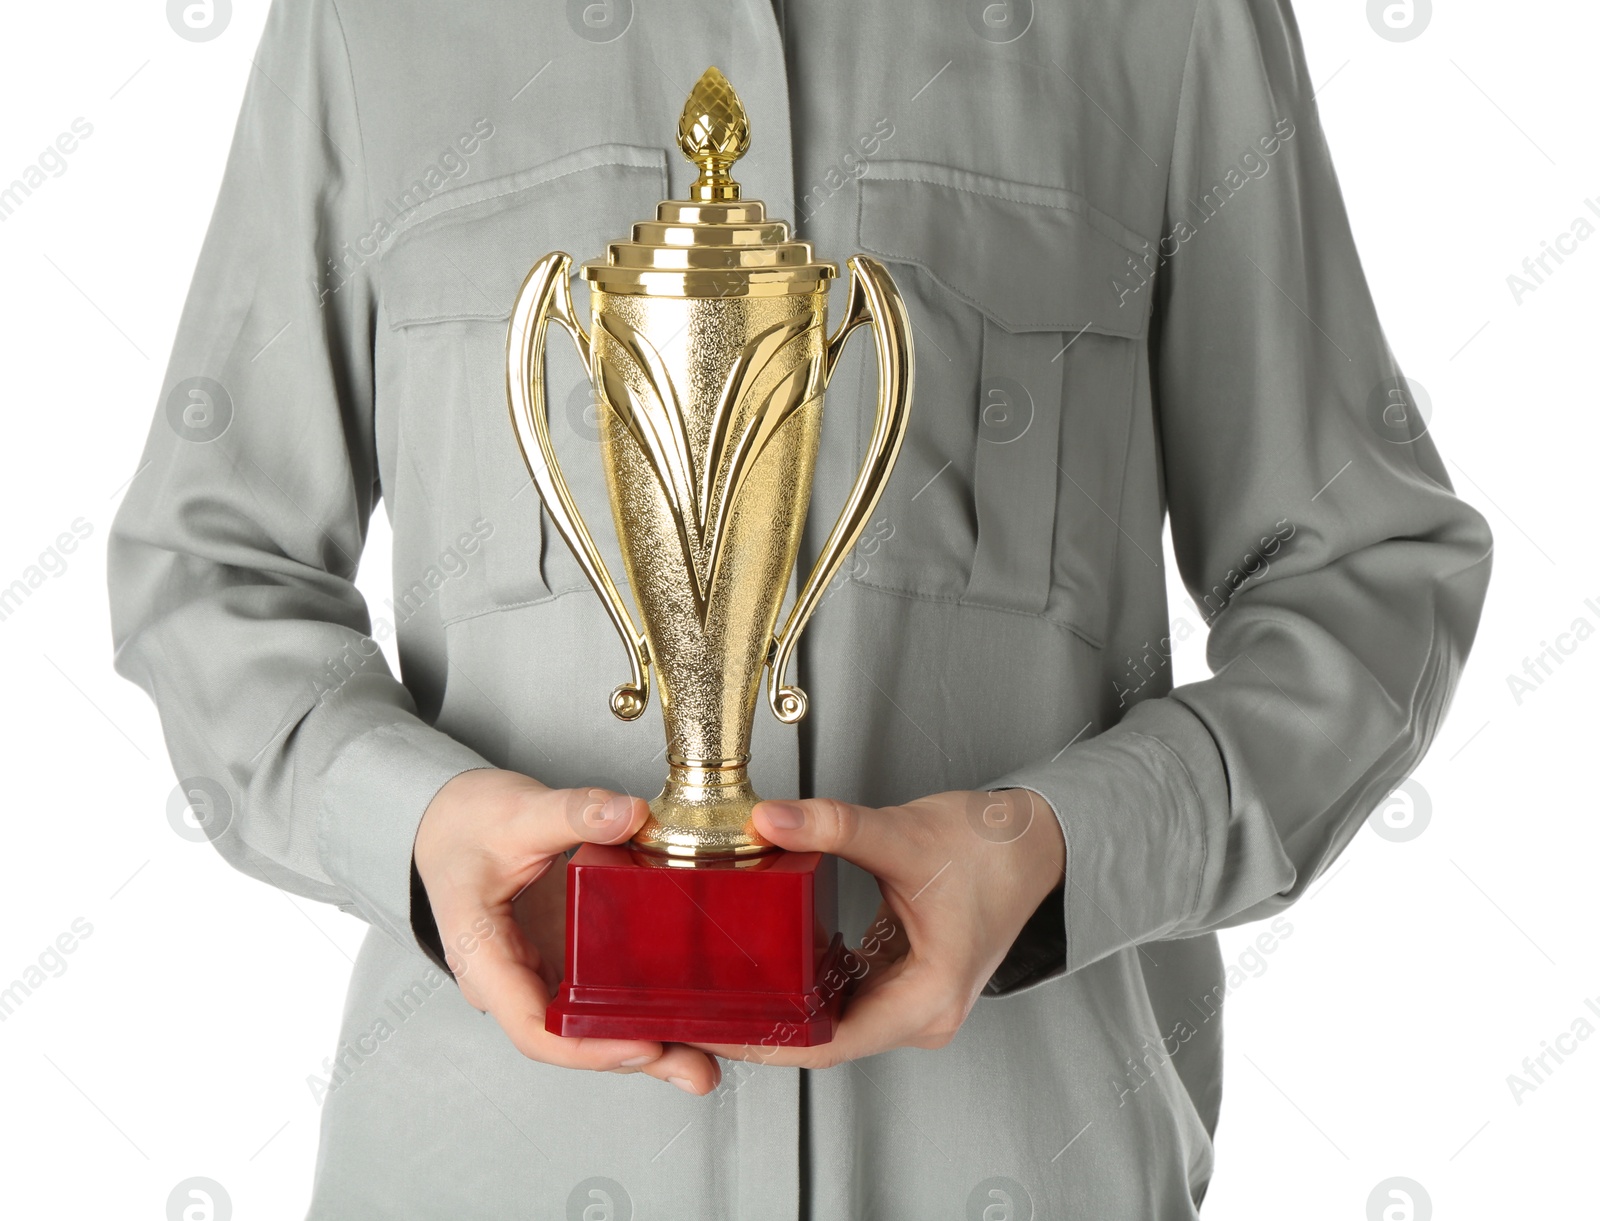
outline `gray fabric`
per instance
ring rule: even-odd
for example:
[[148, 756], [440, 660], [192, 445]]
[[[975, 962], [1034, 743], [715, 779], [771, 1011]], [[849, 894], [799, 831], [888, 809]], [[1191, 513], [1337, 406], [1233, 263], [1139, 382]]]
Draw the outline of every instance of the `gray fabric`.
[[[977, 38], [959, 6], [791, 0], [781, 36], [768, 0], [640, 5], [611, 42], [580, 38], [558, 3], [276, 0], [167, 379], [215, 378], [233, 402], [230, 427], [210, 441], [158, 414], [109, 546], [117, 665], [156, 699], [177, 771], [224, 783], [237, 811], [216, 845], [239, 869], [372, 922], [352, 983], [341, 1046], [392, 1025], [326, 1097], [312, 1218], [563, 1217], [581, 1179], [621, 1183], [639, 1217], [888, 1219], [975, 1215], [1010, 1192], [1013, 1217], [1191, 1217], [1209, 1179], [1220, 1084], [1221, 965], [1212, 929], [1281, 912], [1328, 866], [1379, 798], [1413, 767], [1435, 731], [1471, 641], [1489, 572], [1489, 531], [1452, 493], [1434, 446], [1374, 417], [1397, 370], [1375, 317], [1322, 136], [1287, 0], [1098, 0], [1044, 7], [1013, 42]], [[801, 645], [800, 672], [814, 710], [798, 732], [758, 712], [756, 751], [762, 789], [886, 804], [945, 789], [1024, 785], [1045, 797], [1065, 829], [1070, 865], [1054, 939], [1045, 919], [951, 1046], [812, 1073], [730, 1066], [718, 1095], [698, 1101], [644, 1077], [582, 1075], [527, 1062], [423, 958], [412, 932], [409, 850], [425, 804], [450, 775], [490, 762], [560, 785], [597, 782], [648, 794], [659, 781], [657, 722], [615, 723], [605, 696], [626, 673], [621, 648], [570, 556], [543, 524], [505, 418], [502, 324], [525, 268], [552, 248], [591, 258], [690, 174], [672, 148], [676, 114], [696, 74], [714, 61], [743, 93], [756, 137], [739, 177], [832, 259], [866, 249], [891, 264], [916, 326], [918, 394], [900, 466], [861, 551]], [[857, 340], [830, 388], [808, 565], [862, 456], [875, 377]], [[1212, 679], [1171, 692], [1160, 532], [1167, 511], [1185, 583], [1210, 615]], [[581, 505], [614, 558], [595, 449], [569, 414], [581, 371], [559, 343], [551, 348], [556, 444]], [[395, 529], [394, 604], [369, 611], [351, 585], [370, 514], [381, 501]], [[981, 411], [1000, 378], [1025, 389], [1033, 420], [1020, 438], [989, 436]], [[851, 928], [864, 927], [877, 901], [870, 878], [846, 868], [842, 903]], [[389, 675], [367, 636], [397, 623], [402, 676]]]

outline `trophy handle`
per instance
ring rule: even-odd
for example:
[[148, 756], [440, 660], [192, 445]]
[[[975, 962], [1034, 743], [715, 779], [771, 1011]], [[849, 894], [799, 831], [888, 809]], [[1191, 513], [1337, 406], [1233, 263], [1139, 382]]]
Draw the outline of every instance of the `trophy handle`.
[[550, 437], [544, 372], [546, 331], [550, 319], [560, 324], [572, 337], [586, 370], [590, 367], [590, 342], [574, 312], [569, 281], [570, 256], [557, 251], [544, 257], [532, 268], [521, 287], [509, 321], [507, 349], [507, 384], [510, 413], [522, 455], [549, 517], [602, 600], [628, 652], [633, 680], [614, 688], [609, 707], [617, 718], [630, 722], [641, 716], [648, 704], [650, 688], [648, 644], [632, 618], [578, 510], [558, 463]]
[[824, 383], [830, 380], [847, 339], [858, 326], [871, 324], [880, 375], [876, 416], [868, 452], [843, 509], [779, 635], [773, 640], [769, 661], [768, 702], [775, 716], [786, 725], [798, 722], [806, 713], [807, 697], [799, 687], [783, 685], [785, 674], [799, 637], [880, 500], [901, 449], [909, 419], [914, 372], [911, 326], [903, 301], [887, 270], [877, 260], [858, 255], [848, 260], [851, 281], [843, 319], [827, 345], [824, 364]]

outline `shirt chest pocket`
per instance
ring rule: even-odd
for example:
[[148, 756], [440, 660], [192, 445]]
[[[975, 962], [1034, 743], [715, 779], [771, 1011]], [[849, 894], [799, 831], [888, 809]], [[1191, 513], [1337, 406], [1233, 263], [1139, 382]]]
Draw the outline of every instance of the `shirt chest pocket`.
[[[443, 193], [427, 201], [385, 251], [382, 264], [383, 311], [398, 350], [399, 470], [411, 480], [394, 511], [397, 530], [448, 541], [477, 521], [482, 557], [468, 561], [438, 591], [443, 621], [524, 604], [570, 590], [590, 588], [570, 553], [548, 524], [519, 451], [507, 408], [506, 325], [519, 287], [533, 263], [555, 249], [571, 254], [575, 264], [603, 255], [608, 242], [628, 234], [633, 222], [650, 216], [667, 190], [665, 154], [661, 150], [610, 145], [588, 148], [522, 172]], [[614, 573], [620, 571], [600, 462], [594, 398], [573, 345], [553, 326], [547, 347], [546, 378], [551, 435], [566, 478]], [[587, 286], [575, 279], [573, 296], [581, 318], [586, 316]], [[403, 590], [411, 575], [396, 573]]]
[[1098, 647], [1103, 642], [1131, 415], [1150, 293], [1124, 294], [1117, 285], [1136, 284], [1129, 267], [1143, 240], [1071, 192], [986, 177], [932, 164], [878, 163], [861, 183], [858, 245], [891, 265], [913, 323], [917, 371], [910, 429], [895, 478], [878, 513], [874, 553], [854, 565], [857, 582], [897, 592], [1055, 619]]

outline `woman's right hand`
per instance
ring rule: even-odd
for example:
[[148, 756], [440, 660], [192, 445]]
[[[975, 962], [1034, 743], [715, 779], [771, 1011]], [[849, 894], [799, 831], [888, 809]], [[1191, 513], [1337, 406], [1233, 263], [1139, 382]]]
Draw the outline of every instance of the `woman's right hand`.
[[457, 775], [440, 789], [425, 811], [414, 845], [414, 861], [427, 893], [449, 965], [468, 1003], [493, 1015], [514, 1045], [529, 1058], [557, 1066], [615, 1072], [644, 1072], [700, 1096], [713, 1090], [722, 1076], [715, 1057], [684, 1045], [635, 1040], [560, 1037], [545, 1031], [545, 1012], [560, 974], [564, 927], [565, 851], [580, 843], [615, 844], [627, 840], [649, 816], [646, 802], [600, 789], [553, 789], [511, 770], [479, 769]]

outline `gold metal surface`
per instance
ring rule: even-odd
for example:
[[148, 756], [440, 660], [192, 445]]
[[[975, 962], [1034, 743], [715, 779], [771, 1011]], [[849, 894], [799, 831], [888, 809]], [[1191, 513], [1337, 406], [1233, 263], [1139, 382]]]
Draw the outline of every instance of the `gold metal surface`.
[[[749, 120], [727, 80], [713, 67], [696, 84], [679, 124], [680, 146], [701, 170], [689, 201], [663, 201], [654, 220], [635, 224], [632, 241], [612, 243], [606, 259], [582, 265], [591, 287], [591, 325], [586, 333], [572, 311], [569, 256], [553, 252], [533, 267], [518, 297], [508, 334], [508, 401], [522, 453], [554, 525], [597, 590], [628, 652], [632, 678], [611, 693], [612, 712], [633, 721], [648, 704], [652, 667], [660, 690], [670, 775], [634, 845], [675, 859], [739, 858], [772, 850], [750, 823], [756, 796], [747, 772], [753, 715], [766, 668], [769, 707], [786, 724], [805, 716], [806, 696], [783, 679], [803, 628], [870, 517], [894, 466], [908, 421], [914, 367], [909, 322], [895, 285], [879, 263], [859, 256], [850, 260], [851, 283], [844, 320], [828, 337], [826, 283], [837, 267], [814, 259], [809, 243], [791, 240], [788, 224], [768, 220], [761, 202], [742, 199], [728, 168], [748, 148]], [[847, 337], [862, 324], [871, 326], [880, 369], [877, 415], [865, 463], [778, 636], [773, 635], [803, 534], [820, 436], [823, 393]], [[550, 445], [544, 376], [544, 341], [552, 319], [572, 336], [602, 403], [600, 456], [629, 585], [644, 628], [640, 632], [573, 502]]]
[[749, 148], [750, 128], [743, 106], [723, 73], [710, 66], [693, 88], [678, 122], [678, 140], [684, 155], [700, 169], [687, 201], [669, 200], [659, 203], [655, 220], [635, 223], [631, 241], [612, 242], [604, 259], [583, 263], [581, 275], [596, 288], [615, 295], [692, 298], [755, 297], [813, 294], [838, 272], [834, 263], [816, 260], [810, 242], [791, 240], [788, 223], [768, 220], [762, 201], [742, 199], [740, 184], [731, 177], [731, 166]]
[[678, 140], [684, 155], [701, 170], [700, 175], [691, 186], [691, 200], [738, 200], [741, 187], [730, 175], [731, 165], [747, 151], [750, 137], [748, 119], [741, 101], [724, 75], [717, 67], [707, 68], [691, 90], [679, 119]]
[[670, 200], [659, 203], [655, 220], [635, 223], [631, 240], [611, 243], [605, 258], [584, 263], [579, 274], [594, 287], [615, 295], [669, 296], [687, 298], [800, 295], [812, 294], [838, 273], [835, 263], [816, 260], [810, 242], [791, 239], [788, 223], [768, 220], [761, 200], [743, 200], [700, 203]]

